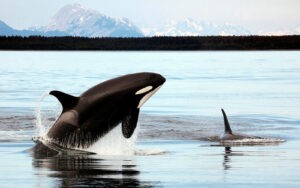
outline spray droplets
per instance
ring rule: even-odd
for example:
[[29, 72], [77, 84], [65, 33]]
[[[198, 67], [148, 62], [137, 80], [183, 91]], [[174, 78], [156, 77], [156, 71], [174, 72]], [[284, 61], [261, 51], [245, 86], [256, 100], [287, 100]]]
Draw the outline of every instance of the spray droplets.
[[42, 107], [44, 103], [47, 96], [49, 96], [48, 92], [46, 92], [42, 95], [41, 96], [39, 102], [38, 102], [35, 110], [36, 122], [35, 120], [36, 126], [36, 135], [39, 137], [46, 137], [46, 135], [49, 129], [54, 123], [58, 116], [60, 112], [60, 111], [58, 108], [58, 106], [50, 107], [46, 109], [43, 109]]

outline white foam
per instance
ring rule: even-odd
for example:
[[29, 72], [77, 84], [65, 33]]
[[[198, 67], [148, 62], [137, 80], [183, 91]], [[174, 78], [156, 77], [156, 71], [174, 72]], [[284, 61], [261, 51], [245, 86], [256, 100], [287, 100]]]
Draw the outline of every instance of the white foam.
[[163, 155], [167, 153], [168, 152], [162, 149], [151, 149], [143, 150], [145, 149], [140, 149], [135, 151], [135, 155], [140, 156], [144, 156], [159, 155]]
[[247, 144], [273, 144], [285, 142], [285, 140], [277, 138], [245, 138], [243, 139], [231, 140], [227, 140], [221, 141], [221, 143], [228, 144], [236, 144], [240, 145]]
[[129, 139], [125, 138], [122, 133], [121, 124], [118, 125], [118, 126], [113, 129], [108, 133], [104, 136], [99, 139], [98, 141], [88, 148], [85, 149], [81, 148], [75, 148], [77, 149], [90, 152], [96, 153], [100, 155], [114, 155], [133, 156], [134, 154], [135, 148], [135, 144], [139, 130], [139, 124], [137, 124], [137, 126], [133, 134]]

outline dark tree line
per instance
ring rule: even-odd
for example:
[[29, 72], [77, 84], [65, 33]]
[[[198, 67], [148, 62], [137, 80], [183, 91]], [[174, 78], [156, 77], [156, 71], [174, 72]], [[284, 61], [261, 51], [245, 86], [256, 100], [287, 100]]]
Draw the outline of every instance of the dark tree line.
[[293, 36], [210, 36], [188, 37], [157, 37], [135, 38], [97, 38], [75, 37], [46, 37], [38, 36], [22, 37], [14, 36], [12, 37], [0, 36], [0, 50], [300, 50], [300, 35], [295, 35]]

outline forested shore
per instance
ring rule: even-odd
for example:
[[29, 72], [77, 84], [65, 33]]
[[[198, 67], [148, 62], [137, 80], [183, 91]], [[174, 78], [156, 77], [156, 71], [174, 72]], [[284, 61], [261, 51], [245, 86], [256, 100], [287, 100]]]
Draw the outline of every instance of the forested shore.
[[46, 37], [38, 36], [22, 37], [14, 36], [10, 37], [0, 36], [0, 50], [300, 50], [300, 35], [294, 35], [292, 36], [210, 36], [188, 37], [152, 37], [130, 38], [97, 38], [75, 37], [65, 36], [67, 37]]

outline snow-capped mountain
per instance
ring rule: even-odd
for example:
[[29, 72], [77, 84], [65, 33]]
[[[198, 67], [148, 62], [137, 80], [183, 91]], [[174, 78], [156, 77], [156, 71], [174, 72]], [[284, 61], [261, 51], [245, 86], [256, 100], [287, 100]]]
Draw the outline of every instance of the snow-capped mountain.
[[122, 18], [114, 18], [104, 15], [93, 9], [86, 8], [79, 4], [74, 4], [70, 5], [67, 5], [60, 9], [46, 26], [40, 27], [33, 27], [23, 30], [16, 30], [0, 20], [0, 36], [29, 36], [33, 35], [50, 36], [72, 36], [95, 37], [132, 37], [155, 36], [221, 36], [244, 35], [287, 35], [300, 34], [300, 27], [293, 29], [284, 29], [276, 31], [259, 31], [251, 33], [250, 31], [241, 26], [230, 24], [217, 24], [212, 22], [195, 20], [196, 19], [187, 19], [179, 21], [172, 21], [159, 28], [146, 28], [140, 29], [131, 22], [130, 20]]
[[14, 29], [6, 24], [6, 23], [0, 20], [0, 35], [3, 36], [19, 36], [17, 35], [26, 36], [34, 35], [38, 32], [36, 32], [29, 30], [18, 30]]
[[7, 24], [0, 20], [0, 36], [31, 36], [35, 35], [46, 36], [65, 36], [69, 34], [67, 34], [62, 32], [54, 31], [50, 31], [46, 32], [29, 29], [25, 30], [18, 30], [14, 29], [11, 27], [7, 25]]
[[16, 30], [9, 26], [4, 22], [0, 21], [0, 36], [30, 36], [34, 35], [49, 36], [72, 36], [95, 37], [142, 37], [144, 36], [140, 29], [127, 19], [121, 18], [116, 19], [116, 18], [109, 17], [99, 13], [95, 10], [86, 8], [78, 4], [74, 4], [72, 5], [67, 5], [60, 9], [46, 26], [40, 27], [31, 27], [26, 30]]
[[117, 19], [110, 17], [104, 15], [95, 10], [83, 7], [79, 4], [75, 4], [71, 5], [67, 5], [60, 9], [54, 17], [53, 17], [48, 25], [37, 30], [46, 32], [53, 31], [59, 31], [67, 33], [73, 36], [98, 37], [142, 37], [143, 35], [141, 31], [131, 22], [128, 19], [120, 18]]
[[172, 22], [165, 24], [164, 28], [154, 29], [143, 29], [144, 32], [146, 36], [204, 36], [219, 35], [223, 36], [238, 35], [250, 35], [251, 33], [246, 29], [240, 26], [238, 26], [231, 24], [225, 24], [219, 25], [211, 22], [197, 21], [199, 20], [189, 19], [185, 19], [187, 20], [177, 21], [170, 21]]
[[9, 34], [13, 35], [15, 32], [15, 30], [2, 21], [0, 21], [0, 35], [4, 35]]
[[272, 31], [260, 31], [259, 30], [258, 35], [273, 36], [291, 35], [300, 35], [300, 25], [299, 27], [288, 29], [289, 30], [285, 29]]

